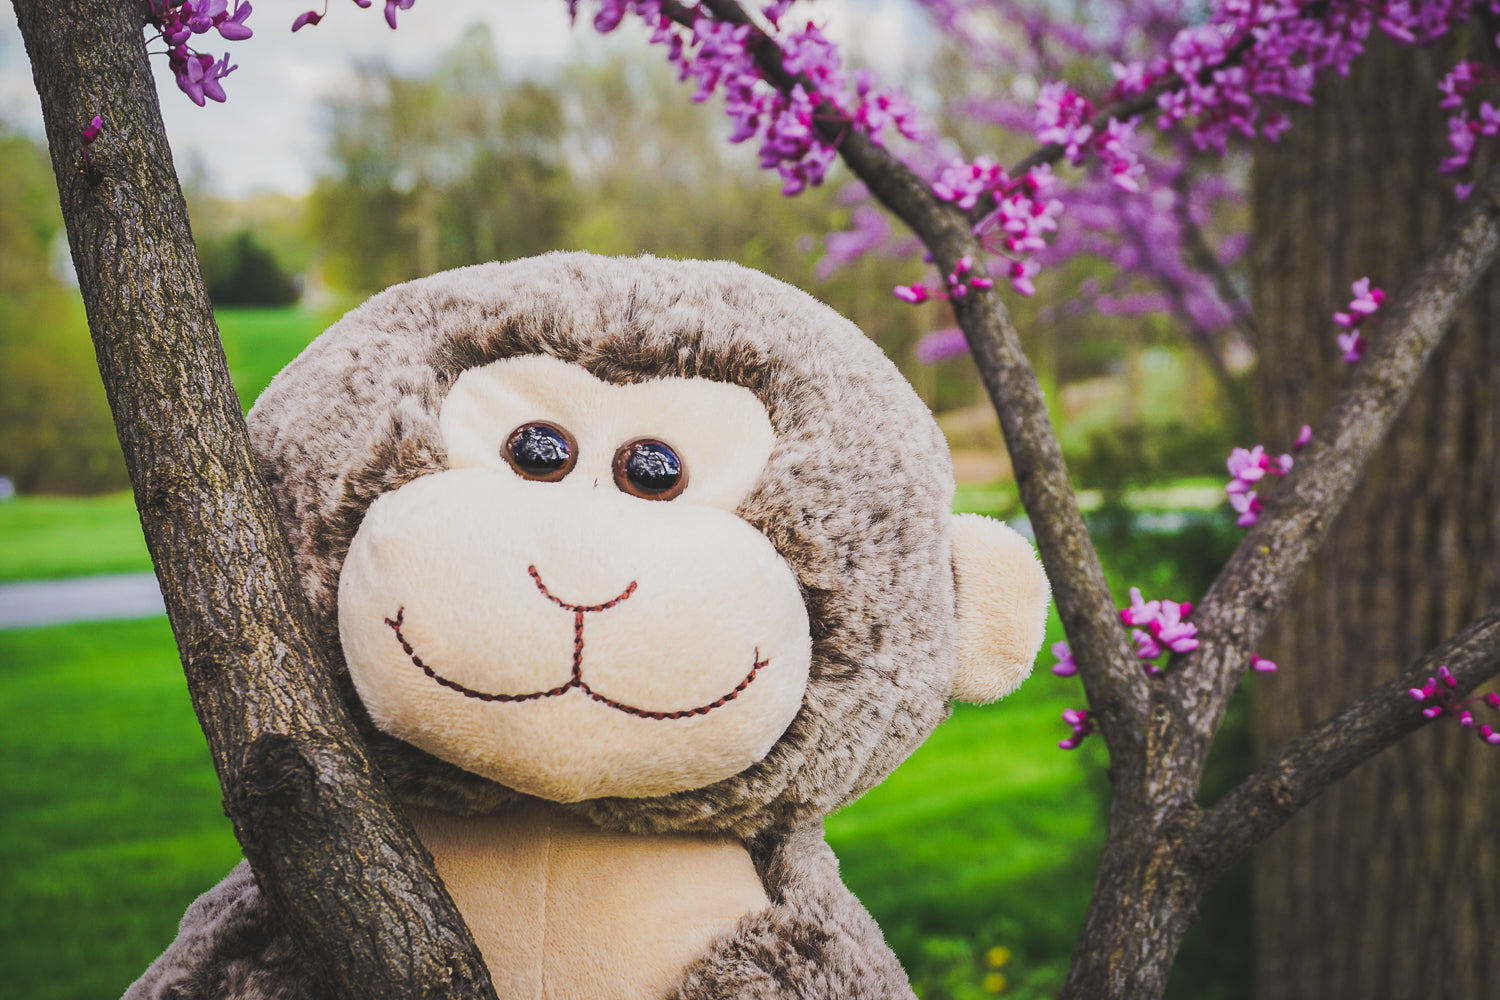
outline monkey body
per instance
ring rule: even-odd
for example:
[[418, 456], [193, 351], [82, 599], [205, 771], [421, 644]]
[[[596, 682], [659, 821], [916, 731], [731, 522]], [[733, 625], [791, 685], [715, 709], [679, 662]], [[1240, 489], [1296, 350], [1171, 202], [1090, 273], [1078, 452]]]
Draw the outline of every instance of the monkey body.
[[[799, 291], [733, 265], [571, 255], [468, 268], [395, 287], [348, 314], [280, 374], [250, 414], [252, 440], [285, 524], [322, 639], [340, 667], [358, 723], [470, 926], [503, 998], [910, 997], [905, 976], [870, 916], [843, 885], [822, 833], [822, 818], [881, 780], [948, 714], [950, 699], [993, 701], [1021, 682], [1041, 641], [1047, 583], [1029, 547], [1001, 524], [951, 513], [953, 481], [946, 445], [925, 407], [879, 350], [852, 326]], [[307, 1000], [322, 995], [311, 964], [285, 936], [243, 866], [187, 911], [179, 937], [128, 997]]]

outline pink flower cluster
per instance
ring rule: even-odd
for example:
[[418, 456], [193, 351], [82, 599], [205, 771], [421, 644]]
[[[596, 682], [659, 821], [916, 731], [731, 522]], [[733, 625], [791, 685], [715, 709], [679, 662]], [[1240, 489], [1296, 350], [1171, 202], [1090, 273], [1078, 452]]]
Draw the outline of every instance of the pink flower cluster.
[[[1143, 661], [1142, 670], [1149, 677], [1161, 673], [1161, 666], [1154, 661], [1165, 652], [1186, 653], [1198, 648], [1197, 626], [1185, 620], [1193, 610], [1191, 603], [1166, 600], [1145, 600], [1138, 587], [1129, 589], [1130, 605], [1119, 609], [1121, 620], [1130, 627], [1137, 657]], [[1074, 728], [1073, 735], [1058, 745], [1065, 749], [1075, 749], [1094, 728], [1087, 710], [1067, 709], [1062, 716]], [[1051, 669], [1056, 676], [1071, 677], [1078, 673], [1078, 665], [1066, 641], [1052, 644], [1051, 651], [1057, 661]], [[1252, 653], [1249, 666], [1256, 672], [1267, 673], [1276, 671], [1278, 664]]]
[[[1264, 507], [1254, 487], [1268, 474], [1283, 476], [1293, 467], [1293, 457], [1287, 453], [1274, 460], [1265, 453], [1263, 446], [1257, 445], [1252, 449], [1234, 448], [1226, 463], [1232, 480], [1224, 488], [1231, 504], [1238, 516], [1236, 523], [1245, 528], [1254, 524]], [[1310, 437], [1310, 427], [1304, 425], [1303, 432]], [[1305, 443], [1306, 437], [1299, 435], [1298, 444]]]
[[[1479, 5], [1500, 13], [1500, 3], [1473, 4], [1467, 0], [1340, 0], [1312, 5], [1302, 0], [1227, 0], [1213, 6], [1206, 22], [1183, 28], [1171, 40], [1164, 58], [1116, 62], [1112, 68], [1118, 82], [1111, 96], [1133, 97], [1166, 78], [1176, 82], [1158, 97], [1160, 127], [1191, 121], [1192, 140], [1200, 147], [1224, 151], [1230, 136], [1262, 137], [1273, 142], [1290, 123], [1284, 111], [1266, 109], [1275, 102], [1309, 104], [1316, 74], [1330, 69], [1345, 76], [1353, 59], [1360, 55], [1372, 30], [1377, 28], [1404, 45], [1428, 45], [1469, 19]], [[1450, 86], [1463, 88], [1461, 79]]]
[[1103, 131], [1096, 132], [1093, 125], [1094, 106], [1064, 82], [1043, 85], [1037, 99], [1033, 135], [1041, 143], [1062, 145], [1066, 159], [1075, 166], [1084, 163], [1089, 152], [1094, 153], [1115, 185], [1131, 193], [1139, 193], [1139, 179], [1146, 169], [1130, 146], [1134, 138], [1134, 122], [1122, 122], [1112, 117]]
[[1122, 622], [1133, 627], [1131, 635], [1136, 644], [1137, 656], [1146, 663], [1143, 668], [1146, 674], [1154, 676], [1161, 668], [1152, 661], [1164, 652], [1185, 653], [1197, 648], [1199, 643], [1196, 638], [1197, 626], [1183, 620], [1191, 613], [1191, 603], [1166, 600], [1145, 601], [1138, 588], [1131, 587], [1129, 593], [1131, 605], [1120, 610]]
[[931, 364], [946, 358], [961, 355], [968, 351], [967, 339], [962, 330], [956, 327], [944, 327], [921, 336], [914, 349], [915, 358], [922, 364]]
[[[1131, 604], [1119, 610], [1122, 621], [1131, 628], [1137, 656], [1144, 662], [1142, 669], [1148, 677], [1160, 673], [1160, 666], [1153, 661], [1164, 652], [1183, 653], [1198, 648], [1197, 627], [1185, 620], [1193, 608], [1189, 602], [1175, 602], [1168, 600], [1144, 600], [1139, 589], [1132, 587], [1129, 592]], [[1050, 649], [1058, 661], [1051, 669], [1055, 675], [1065, 677], [1076, 675], [1078, 668], [1067, 642], [1057, 642]]]
[[1013, 180], [1001, 166], [982, 156], [971, 163], [960, 160], [950, 163], [932, 185], [934, 195], [966, 211], [981, 207], [989, 210], [972, 228], [986, 250], [1010, 261], [1005, 269], [1016, 291], [1027, 297], [1036, 293], [1032, 280], [1041, 268], [1030, 255], [1046, 247], [1045, 234], [1057, 230], [1057, 216], [1063, 211], [1062, 203], [1049, 195], [1056, 181], [1048, 165], [1044, 164]]
[[1485, 705], [1494, 710], [1500, 710], [1500, 695], [1492, 693], [1457, 702], [1452, 694], [1458, 683], [1446, 666], [1438, 667], [1438, 679], [1429, 678], [1422, 687], [1409, 689], [1410, 696], [1423, 705], [1422, 714], [1430, 720], [1445, 715], [1455, 717], [1461, 726], [1474, 729], [1481, 742], [1491, 745], [1500, 745], [1500, 731], [1487, 724], [1477, 724], [1470, 706]]
[[[415, 0], [386, 0], [384, 10], [385, 19], [392, 30], [397, 28], [397, 10], [409, 10], [414, 4]], [[306, 11], [296, 17], [290, 29], [295, 32], [308, 25], [316, 26], [327, 14], [326, 4], [322, 11]], [[352, 0], [359, 7], [364, 9], [372, 6], [372, 0]]]
[[1062, 720], [1072, 728], [1072, 735], [1058, 743], [1059, 748], [1070, 750], [1077, 748], [1088, 735], [1095, 731], [1095, 727], [1092, 715], [1087, 709], [1078, 709], [1068, 708], [1063, 711]]
[[1085, 150], [1093, 133], [1092, 121], [1094, 113], [1094, 105], [1064, 82], [1055, 82], [1041, 86], [1036, 103], [1036, 116], [1033, 133], [1037, 141], [1046, 144], [1057, 144], [1064, 147], [1064, 154], [1070, 163], [1077, 165], [1082, 162]]
[[[714, 19], [701, 8], [692, 8], [694, 16], [690, 30], [664, 14], [662, 0], [601, 0], [593, 24], [601, 33], [615, 30], [627, 14], [635, 14], [652, 29], [651, 42], [664, 46], [681, 79], [695, 82], [694, 101], [701, 101], [722, 90], [728, 113], [735, 125], [730, 141], [738, 142], [758, 137], [761, 167], [777, 170], [783, 179], [783, 194], [791, 195], [821, 183], [836, 154], [837, 141], [825, 141], [818, 124], [857, 129], [878, 143], [887, 127], [913, 139], [917, 133], [914, 107], [899, 93], [877, 89], [872, 75], [862, 72], [849, 77], [834, 46], [814, 23], [783, 30], [783, 19], [791, 0], [780, 0], [762, 10], [769, 32], [750, 25], [734, 25]], [[801, 80], [788, 94], [763, 81], [751, 48], [768, 40], [780, 46], [785, 69]], [[576, 14], [576, 0], [570, 0], [570, 7]]]
[[1364, 277], [1352, 284], [1354, 297], [1349, 304], [1347, 312], [1337, 312], [1333, 314], [1333, 321], [1346, 330], [1337, 335], [1337, 341], [1345, 362], [1352, 364], [1361, 359], [1368, 345], [1367, 339], [1362, 336], [1358, 329], [1362, 322], [1377, 311], [1384, 300], [1385, 294], [1381, 288], [1371, 288], [1369, 277]]
[[237, 0], [233, 11], [229, 11], [228, 0], [185, 0], [175, 3], [165, 0], [150, 0], [146, 22], [156, 29], [167, 46], [166, 55], [178, 87], [197, 105], [204, 106], [207, 100], [222, 102], [227, 98], [220, 81], [237, 67], [231, 64], [227, 54], [218, 60], [196, 51], [187, 44], [193, 36], [216, 30], [225, 40], [236, 41], [251, 38], [252, 30], [244, 23], [252, 11], [251, 3]]
[[103, 129], [103, 121], [101, 116], [95, 115], [81, 133], [81, 140], [83, 147], [79, 168], [81, 172], [89, 172], [92, 166], [89, 148]]
[[945, 276], [946, 290], [918, 283], [910, 286], [896, 286], [892, 293], [899, 299], [914, 304], [924, 302], [932, 298], [963, 299], [971, 289], [985, 289], [993, 287], [993, 280], [974, 270], [973, 256], [965, 255], [956, 263], [953, 271]]

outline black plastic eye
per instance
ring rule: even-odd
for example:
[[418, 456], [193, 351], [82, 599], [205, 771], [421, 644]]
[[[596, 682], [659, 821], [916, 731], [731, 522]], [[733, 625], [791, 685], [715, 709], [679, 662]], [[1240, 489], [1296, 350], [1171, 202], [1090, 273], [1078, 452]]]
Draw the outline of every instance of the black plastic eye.
[[614, 480], [619, 489], [631, 495], [651, 500], [670, 500], [679, 495], [687, 485], [687, 474], [676, 452], [663, 442], [652, 439], [637, 439], [622, 446], [616, 453], [613, 465]]
[[521, 426], [512, 432], [502, 449], [502, 455], [510, 466], [523, 478], [545, 482], [555, 482], [565, 477], [575, 465], [577, 456], [576, 442], [565, 430], [547, 422], [533, 422]]

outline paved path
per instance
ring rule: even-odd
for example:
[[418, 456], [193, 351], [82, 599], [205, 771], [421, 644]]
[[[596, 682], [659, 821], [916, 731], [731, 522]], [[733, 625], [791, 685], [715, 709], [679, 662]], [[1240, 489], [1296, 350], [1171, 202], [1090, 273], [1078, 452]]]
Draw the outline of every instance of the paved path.
[[138, 618], [165, 614], [163, 600], [154, 574], [147, 572], [57, 580], [0, 584], [0, 628], [32, 627], [72, 622]]

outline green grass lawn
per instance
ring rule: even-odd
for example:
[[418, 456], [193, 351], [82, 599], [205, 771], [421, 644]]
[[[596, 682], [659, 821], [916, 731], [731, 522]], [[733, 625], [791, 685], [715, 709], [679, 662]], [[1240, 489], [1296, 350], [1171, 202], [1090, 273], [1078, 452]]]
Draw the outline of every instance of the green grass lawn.
[[232, 378], [243, 408], [247, 410], [276, 374], [336, 318], [321, 311], [299, 308], [277, 309], [239, 309], [216, 309], [216, 316]]
[[6, 970], [5, 995], [40, 1000], [117, 997], [171, 939], [185, 904], [220, 878], [237, 861], [238, 849], [219, 805], [220, 795], [205, 744], [191, 709], [165, 618], [0, 632], [0, 803], [0, 877], [6, 906], [0, 908], [0, 966]]
[[[169, 942], [185, 905], [220, 878], [238, 857], [203, 740], [194, 721], [166, 621], [159, 619], [0, 632], [0, 802], [0, 884], [6, 887], [0, 942], [9, 993], [39, 1000], [117, 996]], [[1058, 717], [1065, 706], [1083, 704], [1079, 683], [1052, 677], [1045, 650], [1034, 677], [1016, 694], [991, 707], [962, 706], [890, 779], [827, 823], [846, 881], [875, 914], [925, 1000], [989, 997], [985, 975], [1004, 974], [1003, 997], [1041, 997], [1056, 991], [1081, 926], [1102, 836], [1107, 789], [1099, 740], [1071, 753], [1055, 749], [1067, 730]], [[0, 575], [22, 565], [30, 576], [146, 567], [133, 508], [124, 495], [75, 501], [27, 499], [0, 506]], [[1222, 525], [1194, 525], [1174, 536], [1121, 534], [1100, 541], [1117, 593], [1136, 582], [1151, 596], [1196, 599], [1238, 535]], [[1187, 946], [1174, 987], [1179, 996], [1222, 1000], [1246, 995], [1243, 886], [1204, 908], [1204, 923]], [[1008, 950], [1008, 961], [998, 970], [985, 957], [996, 946]]]
[[[151, 567], [134, 506], [128, 491], [98, 498], [22, 497], [0, 504], [0, 582], [27, 579], [48, 579], [99, 573], [149, 571]], [[275, 374], [328, 325], [332, 317], [316, 310], [296, 309], [222, 309], [216, 313], [232, 377], [243, 407], [247, 410]]]
[[129, 491], [101, 496], [87, 497], [19, 497], [0, 504], [0, 582], [29, 579], [50, 579], [92, 574], [149, 571], [151, 566], [133, 499]]

